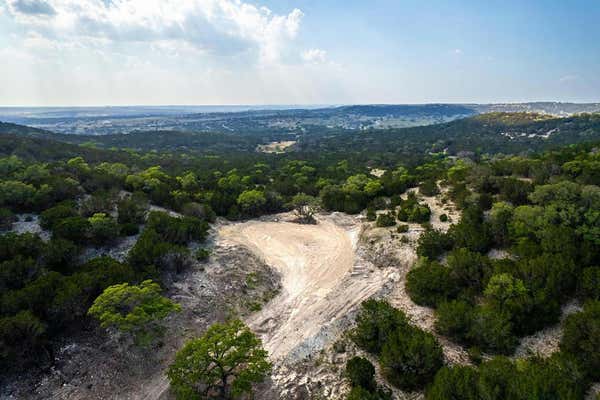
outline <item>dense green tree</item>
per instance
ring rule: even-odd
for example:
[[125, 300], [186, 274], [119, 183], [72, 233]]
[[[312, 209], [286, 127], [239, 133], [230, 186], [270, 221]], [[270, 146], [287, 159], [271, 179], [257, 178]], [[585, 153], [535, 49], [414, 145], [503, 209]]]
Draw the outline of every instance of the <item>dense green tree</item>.
[[266, 198], [264, 192], [254, 189], [245, 191], [240, 194], [237, 199], [237, 203], [240, 208], [245, 215], [250, 216], [255, 216], [260, 214], [263, 208], [266, 204]]
[[137, 344], [144, 346], [150, 345], [163, 330], [161, 321], [170, 314], [181, 310], [181, 306], [162, 296], [160, 286], [150, 280], [145, 280], [139, 285], [131, 285], [124, 283], [107, 287], [94, 301], [88, 312], [92, 316], [98, 319], [103, 328], [114, 328], [121, 332], [133, 335]]
[[187, 343], [177, 354], [167, 373], [174, 391], [178, 400], [210, 398], [228, 399], [251, 393], [253, 384], [261, 382], [271, 369], [271, 365], [267, 359], [267, 352], [262, 349], [261, 341], [240, 320], [234, 320], [224, 324], [217, 323], [212, 325], [204, 335]]

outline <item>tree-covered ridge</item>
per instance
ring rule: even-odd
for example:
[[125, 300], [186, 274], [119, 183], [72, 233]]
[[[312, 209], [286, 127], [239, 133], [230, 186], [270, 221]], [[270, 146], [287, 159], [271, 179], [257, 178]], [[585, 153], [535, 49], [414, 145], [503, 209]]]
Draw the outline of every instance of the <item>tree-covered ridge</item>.
[[532, 123], [555, 119], [559, 119], [554, 116], [546, 114], [522, 112], [516, 112], [512, 113], [504, 112], [491, 112], [473, 117], [473, 119], [480, 121], [487, 124], [512, 126], [525, 125]]

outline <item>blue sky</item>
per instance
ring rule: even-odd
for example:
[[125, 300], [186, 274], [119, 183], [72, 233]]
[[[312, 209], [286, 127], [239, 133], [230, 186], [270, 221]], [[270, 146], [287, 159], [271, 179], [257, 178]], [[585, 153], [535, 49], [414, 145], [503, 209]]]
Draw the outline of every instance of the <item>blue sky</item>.
[[554, 1], [427, 1], [245, 0], [0, 0], [0, 105], [245, 104], [431, 103], [443, 102], [600, 101], [600, 0]]

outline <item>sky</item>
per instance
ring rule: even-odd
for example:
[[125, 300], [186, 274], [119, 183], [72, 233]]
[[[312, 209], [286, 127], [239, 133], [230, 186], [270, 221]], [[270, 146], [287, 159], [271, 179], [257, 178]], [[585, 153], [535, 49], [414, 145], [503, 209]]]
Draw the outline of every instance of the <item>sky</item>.
[[434, 103], [476, 103], [544, 101], [600, 102], [600, 0], [453, 0], [339, 0], [0, 0], [0, 106], [167, 105]]

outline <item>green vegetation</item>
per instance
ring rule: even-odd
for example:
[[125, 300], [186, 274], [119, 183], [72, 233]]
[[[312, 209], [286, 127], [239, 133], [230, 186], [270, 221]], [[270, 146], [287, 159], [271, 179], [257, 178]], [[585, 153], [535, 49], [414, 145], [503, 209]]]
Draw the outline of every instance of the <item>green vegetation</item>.
[[244, 394], [251, 394], [253, 384], [261, 382], [270, 371], [271, 365], [267, 360], [267, 352], [262, 349], [260, 340], [239, 320], [235, 320], [222, 324], [213, 324], [204, 335], [187, 343], [177, 354], [173, 363], [168, 370], [167, 375], [178, 400], [209, 398], [222, 399], [231, 399]]
[[98, 319], [103, 328], [114, 328], [123, 333], [131, 334], [138, 345], [149, 346], [162, 332], [163, 328], [159, 322], [170, 314], [181, 310], [181, 306], [160, 295], [160, 286], [150, 280], [145, 280], [139, 285], [131, 285], [124, 283], [111, 286], [105, 289], [102, 294], [95, 299], [87, 314]]
[[[235, 220], [295, 209], [301, 220], [311, 221], [318, 207], [355, 214], [367, 210], [367, 218], [380, 226], [393, 226], [399, 221], [423, 224], [427, 227], [418, 242], [419, 261], [407, 275], [407, 291], [416, 303], [436, 308], [436, 330], [469, 348], [475, 360], [481, 352], [510, 355], [521, 337], [558, 322], [563, 304], [576, 296], [586, 303], [584, 311], [567, 318], [560, 352], [547, 359], [532, 358], [515, 362], [499, 356], [476, 367], [443, 367], [441, 350], [434, 337], [409, 324], [404, 314], [383, 302], [365, 301], [351, 336], [358, 346], [375, 356], [387, 381], [406, 390], [426, 388], [428, 398], [580, 398], [599, 369], [597, 353], [600, 247], [600, 154], [594, 141], [600, 139], [600, 116], [593, 114], [555, 120], [528, 114], [493, 114], [427, 127], [356, 133], [338, 129], [310, 128], [299, 137], [293, 151], [275, 155], [253, 151], [264, 138], [254, 132], [244, 135], [159, 132], [87, 137], [68, 136], [7, 124], [0, 125], [0, 295], [0, 368], [5, 371], [48, 366], [59, 339], [90, 325], [89, 309], [112, 304], [112, 313], [90, 312], [108, 326], [133, 332], [154, 328], [172, 307], [157, 289], [209, 254], [205, 251], [190, 254], [208, 235], [208, 226], [217, 216]], [[269, 371], [259, 341], [239, 323], [217, 325], [184, 349], [169, 373], [180, 398], [196, 398], [206, 389], [214, 396], [244, 394]], [[220, 355], [240, 355], [231, 366], [236, 373], [225, 381], [204, 374], [201, 363], [189, 366], [187, 354], [206, 361], [207, 345], [233, 343], [243, 337], [246, 357], [233, 350]], [[435, 195], [443, 188], [443, 201], [452, 200], [462, 213], [446, 233], [430, 228], [431, 210], [414, 193], [417, 186], [422, 195]], [[348, 365], [347, 375], [353, 386], [350, 399], [385, 399], [387, 394], [372, 384], [371, 368], [362, 360]], [[85, 261], [80, 258], [93, 247], [114, 246], [126, 236], [137, 241], [123, 263], [104, 256]], [[38, 216], [47, 242], [35, 234], [4, 232], [26, 216]], [[487, 255], [490, 249], [502, 249], [509, 257], [493, 261]], [[380, 178], [369, 174], [372, 164], [386, 171]], [[152, 204], [175, 212], [149, 211]], [[74, 145], [92, 140], [96, 147]]]
[[358, 346], [379, 357], [380, 366], [384, 375], [390, 383], [402, 389], [410, 391], [423, 388], [427, 383], [431, 381], [437, 370], [443, 366], [443, 358], [442, 349], [433, 335], [409, 324], [404, 314], [384, 301], [368, 300], [362, 304], [361, 309], [357, 317], [355, 329], [351, 332], [351, 337]]

